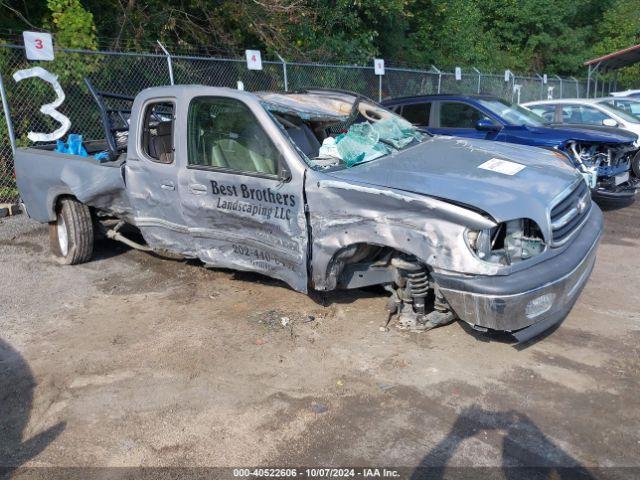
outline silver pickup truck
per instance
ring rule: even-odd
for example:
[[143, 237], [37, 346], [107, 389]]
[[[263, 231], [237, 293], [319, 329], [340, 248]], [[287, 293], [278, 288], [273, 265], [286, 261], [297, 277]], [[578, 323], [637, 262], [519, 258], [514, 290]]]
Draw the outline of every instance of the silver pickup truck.
[[[347, 289], [383, 284], [390, 292], [388, 319], [397, 313], [399, 326], [423, 331], [460, 318], [476, 329], [509, 331], [522, 342], [565, 318], [591, 273], [602, 228], [602, 215], [580, 174], [563, 159], [546, 150], [484, 141], [429, 136], [371, 100], [346, 91], [307, 90], [294, 93], [250, 93], [231, 89], [192, 85], [159, 87], [141, 91], [128, 109], [107, 106], [111, 100], [122, 102], [125, 98], [91, 89], [102, 116], [107, 143], [84, 143], [90, 154], [106, 149], [107, 160], [55, 152], [52, 145], [18, 149], [16, 156], [17, 182], [29, 217], [50, 224], [52, 253], [64, 264], [87, 262], [92, 256], [94, 232], [101, 229], [107, 236], [138, 248], [169, 252], [201, 260], [205, 265], [257, 272], [282, 280], [297, 291]], [[145, 242], [126, 232], [134, 226]]]

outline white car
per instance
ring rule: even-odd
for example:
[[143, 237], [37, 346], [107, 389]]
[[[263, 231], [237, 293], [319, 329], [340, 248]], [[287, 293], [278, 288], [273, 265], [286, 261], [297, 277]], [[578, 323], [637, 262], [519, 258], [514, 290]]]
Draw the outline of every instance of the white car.
[[607, 97], [595, 99], [597, 104], [603, 104], [614, 108], [620, 110], [624, 111], [639, 119], [640, 119], [640, 97]]
[[[528, 102], [522, 105], [541, 116], [550, 123], [560, 124], [590, 125], [622, 128], [640, 136], [640, 102], [630, 98], [607, 97], [592, 99], [559, 99]], [[616, 106], [615, 102], [622, 106], [623, 99], [627, 109]], [[629, 104], [633, 104], [633, 110], [629, 111]]]
[[631, 90], [627, 90], [618, 92], [610, 92], [610, 95], [618, 97], [640, 97], [640, 89], [629, 89]]
[[[546, 120], [550, 123], [559, 124], [585, 125], [597, 128], [608, 127], [621, 128], [640, 136], [640, 99], [628, 97], [604, 97], [592, 99], [575, 98], [571, 99], [558, 99], [528, 102], [523, 105]], [[636, 177], [640, 177], [640, 150], [631, 161], [631, 168]], [[636, 140], [636, 146], [640, 149], [640, 140]]]

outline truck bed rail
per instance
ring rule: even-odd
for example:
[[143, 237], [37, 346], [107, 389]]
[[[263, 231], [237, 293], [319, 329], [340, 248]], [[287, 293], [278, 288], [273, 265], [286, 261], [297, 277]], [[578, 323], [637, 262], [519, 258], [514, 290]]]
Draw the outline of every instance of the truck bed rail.
[[[135, 97], [120, 94], [96, 90], [89, 79], [85, 76], [84, 81], [99, 110], [109, 157], [112, 161], [116, 159], [120, 153], [126, 151], [127, 142], [129, 127], [129, 120], [131, 113], [131, 105]], [[107, 101], [122, 104], [127, 104], [127, 107], [115, 106], [107, 107]]]

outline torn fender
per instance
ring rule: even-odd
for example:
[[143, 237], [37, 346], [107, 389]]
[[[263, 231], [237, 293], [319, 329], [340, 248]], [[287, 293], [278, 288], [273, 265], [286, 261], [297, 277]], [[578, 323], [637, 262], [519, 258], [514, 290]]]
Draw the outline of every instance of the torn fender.
[[313, 286], [319, 290], [335, 289], [337, 281], [331, 267], [337, 253], [347, 246], [360, 243], [389, 247], [413, 255], [430, 266], [452, 271], [473, 272], [489, 275], [496, 274], [501, 267], [484, 262], [478, 263], [471, 253], [464, 238], [466, 228], [489, 228], [495, 226], [494, 222], [476, 212], [433, 198], [399, 191], [392, 189], [335, 181], [324, 175], [310, 173], [306, 191], [310, 212], [309, 221], [313, 237], [311, 271]]

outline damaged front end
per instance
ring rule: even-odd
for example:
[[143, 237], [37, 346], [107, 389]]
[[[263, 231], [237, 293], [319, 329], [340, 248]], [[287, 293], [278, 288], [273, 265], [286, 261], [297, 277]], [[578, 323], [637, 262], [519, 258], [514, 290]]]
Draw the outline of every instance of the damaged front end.
[[[390, 294], [384, 331], [395, 317], [397, 328], [424, 332], [460, 319], [476, 330], [516, 332], [524, 339], [540, 326], [559, 321], [567, 313], [590, 274], [601, 229], [601, 216], [597, 207], [591, 208], [588, 188], [564, 153], [555, 152], [566, 161], [549, 163], [550, 154], [540, 155], [539, 151], [481, 141], [460, 142], [455, 139], [432, 137], [370, 100], [347, 92], [308, 91], [286, 95], [261, 94], [261, 100], [308, 167], [305, 176], [305, 194], [310, 235], [309, 284], [317, 291], [383, 286]], [[602, 157], [597, 147], [589, 159], [584, 152], [575, 163], [583, 163], [583, 175], [597, 169], [626, 162], [618, 144]], [[486, 168], [486, 163], [496, 161], [518, 169], [508, 172]]]
[[[398, 327], [415, 331], [426, 331], [436, 327], [450, 323], [458, 318], [426, 266], [413, 257], [405, 255], [398, 255], [391, 258], [390, 263], [393, 269], [393, 283], [387, 287], [391, 294], [387, 307], [388, 315], [386, 328], [394, 314], [398, 314]], [[507, 266], [530, 259], [544, 252], [547, 247], [540, 228], [536, 223], [529, 219], [518, 219], [500, 223], [495, 227], [479, 230], [468, 229], [465, 236], [469, 248], [478, 259], [487, 262]], [[472, 323], [471, 326], [483, 330], [487, 330]]]
[[630, 175], [630, 165], [637, 149], [632, 143], [626, 144], [608, 144], [579, 141], [568, 141], [563, 150], [570, 157], [585, 179], [593, 194], [600, 197], [614, 199], [621, 198], [630, 198], [634, 196], [639, 183], [637, 179]]

